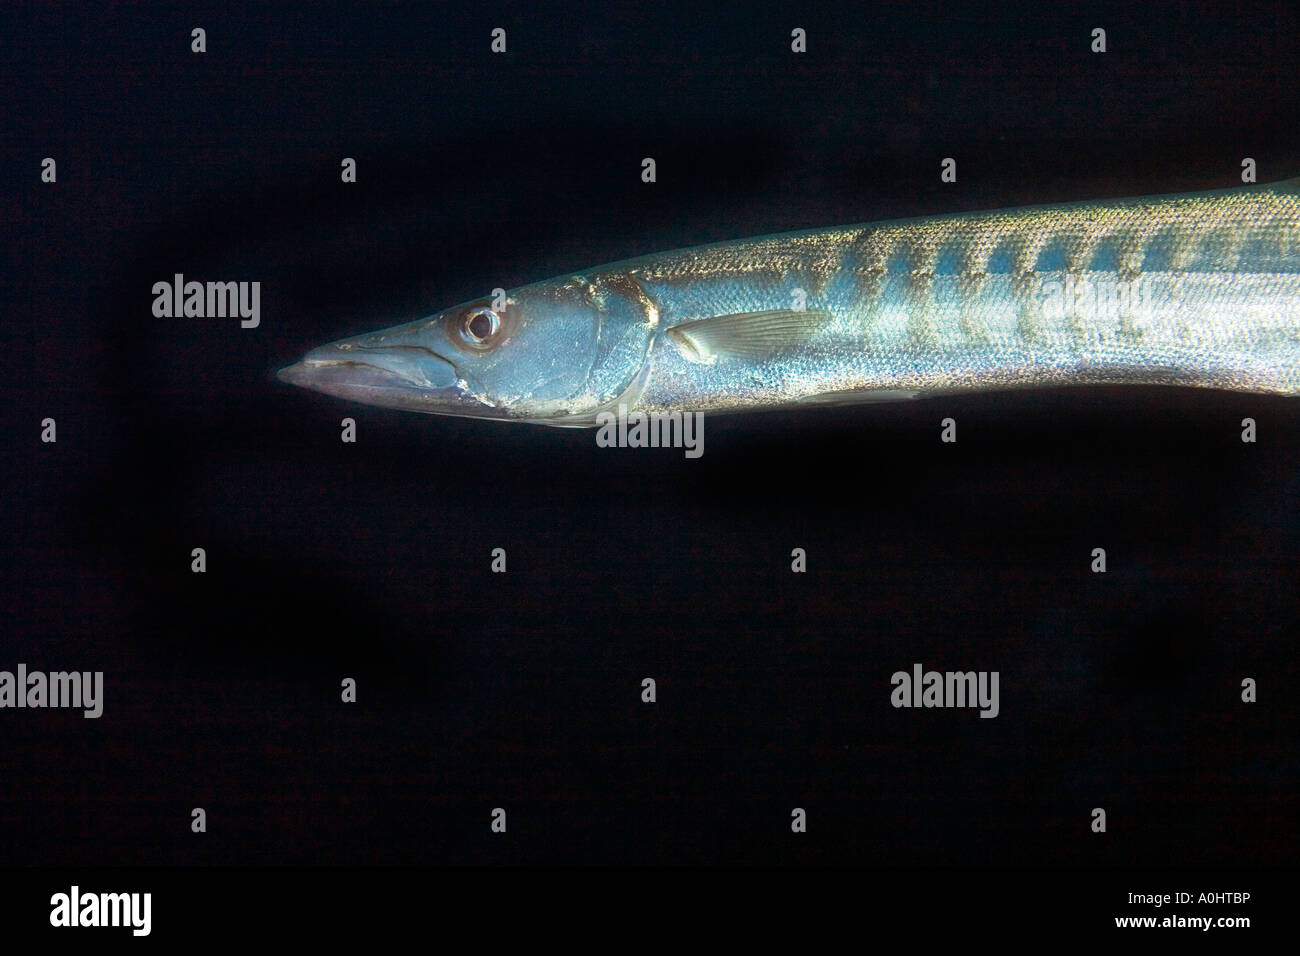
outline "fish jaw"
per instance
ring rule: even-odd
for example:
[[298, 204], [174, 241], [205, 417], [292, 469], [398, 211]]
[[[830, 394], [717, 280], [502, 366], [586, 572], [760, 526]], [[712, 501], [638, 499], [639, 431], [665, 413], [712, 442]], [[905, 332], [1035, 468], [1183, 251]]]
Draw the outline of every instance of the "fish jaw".
[[282, 381], [335, 397], [370, 405], [427, 413], [479, 417], [496, 417], [497, 412], [491, 405], [477, 396], [452, 362], [423, 345], [400, 342], [382, 345], [368, 345], [374, 336], [362, 336], [329, 344], [312, 350], [298, 362], [280, 370], [276, 375]]

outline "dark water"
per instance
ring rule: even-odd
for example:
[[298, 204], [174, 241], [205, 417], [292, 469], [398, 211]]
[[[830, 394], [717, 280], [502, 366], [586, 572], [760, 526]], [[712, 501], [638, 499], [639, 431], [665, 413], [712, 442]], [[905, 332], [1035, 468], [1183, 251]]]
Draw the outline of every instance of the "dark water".
[[[1293, 862], [1296, 843], [1296, 643], [1300, 412], [1293, 401], [1207, 392], [1118, 389], [1038, 392], [707, 421], [705, 455], [596, 448], [591, 433], [428, 418], [349, 405], [278, 384], [271, 373], [317, 343], [410, 319], [483, 293], [662, 248], [879, 218], [1233, 186], [1248, 155], [1264, 181], [1300, 175], [1300, 21], [1283, 7], [1028, 10], [994, 4], [663, 7], [303, 7], [85, 10], [69, 3], [5, 11], [3, 322], [5, 491], [0, 668], [104, 670], [105, 715], [97, 721], [60, 711], [1, 711], [0, 861], [20, 864], [490, 862], [1156, 863]], [[890, 707], [890, 674], [914, 665], [1000, 672], [1000, 715]], [[261, 281], [261, 321], [153, 318], [151, 286], [180, 272], [194, 279]], [[491, 808], [508, 810], [509, 840], [488, 833]], [[189, 833], [190, 808], [207, 808], [207, 839]], [[955, 416], [960, 441], [941, 445], [938, 422]], [[492, 27], [507, 28], [508, 54], [489, 54]], [[1092, 27], [1107, 28], [1109, 53], [1088, 52]], [[1089, 833], [1091, 808], [1107, 808], [1108, 834]], [[808, 54], [788, 52], [792, 27], [808, 30]], [[809, 573], [789, 572], [791, 548], [808, 549]], [[488, 572], [493, 547], [508, 550], [508, 574]], [[39, 183], [43, 156], [57, 158], [58, 183]], [[339, 442], [341, 417], [357, 419], [358, 443]], [[358, 183], [340, 183], [341, 158], [357, 158]], [[791, 808], [807, 809], [809, 832], [790, 833]], [[1107, 549], [1108, 573], [1089, 573], [1092, 548]], [[1259, 681], [1259, 703], [1239, 701], [1244, 677]], [[44, 417], [57, 419], [57, 445], [38, 441]], [[1239, 441], [1242, 418], [1258, 420], [1258, 443]], [[207, 53], [190, 53], [192, 27], [207, 29]], [[342, 678], [358, 681], [358, 703], [340, 703]], [[957, 158], [958, 183], [939, 182], [945, 156]], [[208, 572], [189, 572], [193, 547], [206, 548]], [[644, 677], [657, 680], [658, 703], [639, 702]], [[640, 182], [644, 156], [657, 159], [658, 182]]]

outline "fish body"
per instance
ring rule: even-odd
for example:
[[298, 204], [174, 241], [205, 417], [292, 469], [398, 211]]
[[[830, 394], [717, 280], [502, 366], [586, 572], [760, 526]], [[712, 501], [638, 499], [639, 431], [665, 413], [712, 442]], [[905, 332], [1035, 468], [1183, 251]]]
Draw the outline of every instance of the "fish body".
[[964, 391], [1100, 383], [1191, 386], [1288, 395], [1300, 394], [1300, 180], [1223, 191], [947, 215], [759, 237], [655, 254], [528, 285], [396, 327], [323, 346], [280, 374], [289, 381], [342, 397], [418, 411], [588, 427], [606, 410], [719, 413], [779, 407], [882, 401]]

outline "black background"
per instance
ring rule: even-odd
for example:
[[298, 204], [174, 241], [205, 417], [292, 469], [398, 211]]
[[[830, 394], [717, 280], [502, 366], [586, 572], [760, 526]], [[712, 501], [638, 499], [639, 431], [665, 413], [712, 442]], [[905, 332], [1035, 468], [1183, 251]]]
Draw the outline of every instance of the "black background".
[[[60, 865], [254, 863], [1291, 863], [1297, 842], [1295, 665], [1300, 413], [1288, 399], [1162, 389], [1052, 390], [707, 420], [705, 452], [596, 449], [591, 432], [417, 416], [351, 405], [277, 383], [272, 372], [324, 341], [405, 321], [478, 295], [629, 256], [716, 240], [891, 217], [1234, 186], [1249, 155], [1264, 182], [1300, 175], [1300, 19], [1283, 5], [1094, 5], [1071, 13], [997, 5], [593, 5], [189, 6], [179, 11], [46, 5], [4, 11], [4, 208], [9, 233], [3, 297], [5, 507], [0, 668], [104, 670], [105, 716], [31, 710], [1, 712], [0, 862]], [[892, 709], [889, 676], [912, 665], [1001, 672], [1001, 715]], [[153, 318], [151, 285], [175, 274], [262, 283], [262, 322]], [[509, 573], [489, 574], [491, 548], [507, 548]], [[959, 443], [940, 444], [939, 420], [956, 417]], [[1109, 573], [1089, 573], [1091, 548], [1107, 548]], [[508, 30], [509, 54], [488, 52], [494, 26]], [[340, 703], [341, 678], [358, 679], [359, 703]], [[58, 184], [39, 182], [42, 157], [57, 158]], [[491, 834], [489, 812], [506, 807], [510, 832]], [[38, 441], [43, 417], [58, 420], [58, 444]], [[808, 574], [789, 572], [794, 546], [808, 549]], [[793, 27], [808, 30], [808, 54], [789, 52]], [[340, 183], [342, 157], [357, 158], [358, 183]], [[358, 420], [357, 444], [339, 442], [343, 416]], [[1259, 421], [1259, 443], [1239, 441], [1244, 416]], [[1109, 811], [1109, 833], [1089, 832], [1095, 806]], [[191, 548], [207, 549], [208, 573], [190, 573]], [[1259, 703], [1239, 702], [1246, 676], [1259, 680]], [[808, 833], [789, 832], [794, 806], [808, 810]], [[658, 704], [638, 700], [645, 676], [658, 680]], [[208, 53], [190, 53], [192, 27], [206, 28]], [[640, 182], [642, 157], [657, 159], [658, 183]], [[1109, 53], [1088, 50], [1096, 26], [1108, 30]], [[195, 806], [207, 809], [208, 833], [189, 832]], [[939, 182], [945, 156], [957, 159], [958, 182]]]

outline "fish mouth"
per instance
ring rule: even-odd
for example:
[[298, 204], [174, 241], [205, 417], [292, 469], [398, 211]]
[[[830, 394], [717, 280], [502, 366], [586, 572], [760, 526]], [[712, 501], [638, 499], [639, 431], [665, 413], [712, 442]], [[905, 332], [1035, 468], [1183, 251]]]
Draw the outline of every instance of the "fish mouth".
[[442, 414], [484, 414], [490, 407], [472, 394], [453, 363], [423, 346], [395, 345], [368, 347], [345, 341], [315, 348], [298, 362], [279, 370], [277, 377], [282, 381], [335, 397], [373, 405]]

